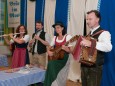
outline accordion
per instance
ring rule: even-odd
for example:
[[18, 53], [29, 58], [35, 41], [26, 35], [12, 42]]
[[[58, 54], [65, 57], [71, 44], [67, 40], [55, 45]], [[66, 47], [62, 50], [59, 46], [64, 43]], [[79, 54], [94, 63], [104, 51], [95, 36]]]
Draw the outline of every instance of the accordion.
[[85, 38], [91, 41], [91, 47], [89, 47], [81, 46], [80, 60], [79, 61], [80, 63], [85, 64], [89, 66], [91, 66], [95, 64], [97, 56], [96, 42], [96, 40], [91, 38], [92, 37], [87, 37]]

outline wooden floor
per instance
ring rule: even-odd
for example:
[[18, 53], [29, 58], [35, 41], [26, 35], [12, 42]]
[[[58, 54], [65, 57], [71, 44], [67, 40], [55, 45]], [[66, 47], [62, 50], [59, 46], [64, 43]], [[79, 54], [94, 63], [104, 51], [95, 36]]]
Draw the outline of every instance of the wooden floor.
[[74, 81], [67, 80], [67, 82], [66, 86], [81, 86], [81, 83], [77, 82], [72, 82]]
[[[74, 82], [69, 80], [67, 80], [66, 86], [81, 86], [81, 83]], [[11, 68], [11, 64], [12, 58], [10, 57], [8, 57], [8, 62], [9, 66], [7, 67], [0, 67], [0, 72], [2, 70], [6, 70]]]

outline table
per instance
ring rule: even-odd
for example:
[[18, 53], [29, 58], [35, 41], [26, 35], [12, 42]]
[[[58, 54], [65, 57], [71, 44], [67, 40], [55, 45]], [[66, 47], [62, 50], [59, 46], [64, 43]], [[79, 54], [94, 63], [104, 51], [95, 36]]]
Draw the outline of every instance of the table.
[[[45, 77], [45, 70], [39, 69], [41, 68], [34, 67], [33, 69], [29, 69], [29, 70], [26, 69], [26, 73], [21, 73], [20, 71], [12, 73], [5, 73], [4, 71], [0, 71], [0, 86], [28, 86], [28, 85], [40, 82], [43, 82]], [[21, 68], [21, 72], [22, 70], [25, 71], [25, 69]]]
[[8, 60], [6, 55], [0, 55], [0, 66], [8, 66]]

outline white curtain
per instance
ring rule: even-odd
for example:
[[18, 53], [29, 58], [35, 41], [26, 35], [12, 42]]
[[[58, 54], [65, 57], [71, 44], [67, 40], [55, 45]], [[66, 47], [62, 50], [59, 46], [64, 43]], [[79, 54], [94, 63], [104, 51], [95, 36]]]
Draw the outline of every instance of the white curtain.
[[44, 19], [44, 29], [48, 34], [49, 32], [51, 39], [54, 35], [54, 28], [52, 28], [52, 26], [54, 23], [55, 18], [54, 20], [55, 16], [55, 10], [56, 0], [46, 0], [45, 2], [45, 6]]
[[86, 0], [86, 8], [85, 12], [87, 12], [91, 10], [97, 10], [98, 0]]
[[73, 35], [78, 34], [79, 35], [83, 35], [84, 27], [84, 14], [85, 4], [85, 0], [70, 0], [70, 11], [69, 15], [70, 13], [68, 20], [68, 26], [67, 33]]
[[[70, 13], [68, 20], [68, 29], [67, 30], [68, 34], [74, 35], [78, 34], [76, 35], [83, 35], [84, 29], [84, 19], [85, 5], [85, 0], [70, 0], [70, 11], [69, 15]], [[77, 80], [81, 80], [81, 76], [80, 63], [74, 60], [72, 56], [71, 55], [70, 65], [69, 74], [68, 75], [68, 79], [69, 79], [76, 82]]]
[[30, 36], [31, 39], [32, 37], [32, 35], [35, 31], [35, 2], [30, 2], [32, 1], [27, 0], [27, 27], [28, 33]]

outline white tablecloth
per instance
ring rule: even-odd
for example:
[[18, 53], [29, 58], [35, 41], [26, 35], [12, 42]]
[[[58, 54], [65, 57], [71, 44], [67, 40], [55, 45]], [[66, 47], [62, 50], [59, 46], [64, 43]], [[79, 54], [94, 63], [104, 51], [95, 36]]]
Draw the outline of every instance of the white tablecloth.
[[26, 72], [24, 68], [21, 68], [21, 71], [20, 71], [13, 73], [5, 73], [4, 71], [0, 71], [0, 86], [27, 86], [31, 84], [33, 84], [39, 82], [43, 82], [45, 77], [45, 70], [40, 69], [35, 67], [36, 68], [33, 68], [29, 70], [26, 69]]

